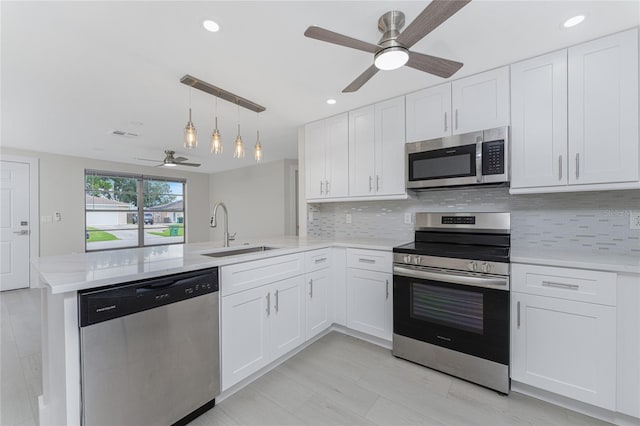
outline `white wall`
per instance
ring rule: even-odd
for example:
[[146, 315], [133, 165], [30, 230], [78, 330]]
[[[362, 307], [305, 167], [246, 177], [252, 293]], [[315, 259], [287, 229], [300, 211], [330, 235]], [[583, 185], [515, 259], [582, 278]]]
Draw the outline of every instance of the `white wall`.
[[6, 148], [0, 148], [0, 154], [39, 158], [39, 216], [54, 216], [58, 211], [63, 219], [59, 222], [40, 223], [40, 256], [74, 253], [84, 252], [85, 234], [84, 228], [85, 218], [84, 172], [85, 168], [109, 171], [135, 173], [183, 178], [187, 180], [186, 189], [186, 202], [187, 242], [207, 241], [209, 236], [208, 227], [209, 215], [208, 211], [209, 201], [209, 175], [178, 170], [134, 165], [107, 161]]
[[[229, 213], [229, 234], [237, 233], [237, 239], [246, 241], [256, 237], [291, 235], [291, 222], [296, 220], [292, 215], [295, 211], [290, 204], [292, 199], [290, 194], [291, 180], [291, 167], [296, 165], [297, 160], [281, 160], [213, 174], [209, 177], [210, 199], [211, 203], [207, 211], [210, 216], [213, 205], [219, 201], [225, 202]], [[219, 224], [217, 228], [211, 228], [210, 232], [211, 240], [221, 241], [223, 233], [223, 225], [222, 210], [218, 214]]]

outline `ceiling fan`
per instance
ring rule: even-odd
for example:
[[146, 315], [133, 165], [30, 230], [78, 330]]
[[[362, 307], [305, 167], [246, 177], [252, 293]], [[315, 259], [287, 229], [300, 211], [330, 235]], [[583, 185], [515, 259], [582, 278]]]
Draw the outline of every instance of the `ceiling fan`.
[[174, 157], [175, 151], [171, 150], [165, 150], [164, 152], [166, 156], [163, 160], [159, 160], [140, 158], [136, 158], [134, 159], [146, 161], [161, 162], [161, 164], [159, 164], [155, 167], [162, 167], [160, 166], [169, 167], [174, 167], [179, 165], [182, 166], [198, 167], [202, 164], [196, 163], [189, 163], [185, 161], [189, 159], [185, 157]]
[[378, 69], [387, 70], [396, 69], [406, 64], [409, 67], [445, 78], [450, 77], [462, 67], [463, 63], [411, 51], [408, 49], [411, 47], [470, 2], [472, 0], [432, 0], [424, 10], [401, 32], [405, 22], [405, 15], [399, 11], [390, 11], [379, 17], [378, 28], [383, 34], [377, 45], [356, 39], [315, 26], [308, 27], [304, 34], [307, 37], [335, 44], [360, 50], [374, 54], [374, 63], [350, 84], [341, 91], [344, 93], [355, 92], [377, 73]]

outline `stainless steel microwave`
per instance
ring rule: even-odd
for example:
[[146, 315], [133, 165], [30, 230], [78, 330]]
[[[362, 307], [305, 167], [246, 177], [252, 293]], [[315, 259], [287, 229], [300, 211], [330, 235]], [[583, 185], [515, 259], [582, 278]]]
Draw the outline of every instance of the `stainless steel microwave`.
[[495, 185], [508, 185], [510, 178], [510, 169], [509, 158], [510, 154], [509, 127], [501, 127], [492, 129], [406, 144], [406, 188], [412, 190], [421, 190], [442, 187], [490, 184]]

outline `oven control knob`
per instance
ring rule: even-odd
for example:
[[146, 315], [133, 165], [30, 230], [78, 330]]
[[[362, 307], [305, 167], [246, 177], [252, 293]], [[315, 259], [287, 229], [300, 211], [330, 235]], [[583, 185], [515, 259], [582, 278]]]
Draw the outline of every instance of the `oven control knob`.
[[472, 261], [468, 263], [467, 266], [470, 271], [476, 271], [477, 269], [477, 263]]
[[489, 273], [491, 270], [491, 266], [490, 264], [485, 262], [481, 266], [482, 272], [487, 273]]
[[416, 256], [414, 260], [414, 264], [419, 265], [421, 264], [421, 258], [420, 256]]
[[404, 259], [404, 263], [411, 263], [411, 255], [407, 255], [405, 257], [404, 255], [403, 261]]

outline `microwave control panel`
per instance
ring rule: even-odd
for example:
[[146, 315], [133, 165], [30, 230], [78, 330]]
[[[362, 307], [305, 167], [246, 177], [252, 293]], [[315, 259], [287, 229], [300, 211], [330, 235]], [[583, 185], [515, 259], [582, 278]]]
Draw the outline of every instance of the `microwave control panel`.
[[495, 141], [490, 141], [482, 143], [482, 175], [494, 175], [503, 174], [505, 171], [505, 163], [504, 159], [505, 153], [504, 144], [504, 140], [499, 140]]

